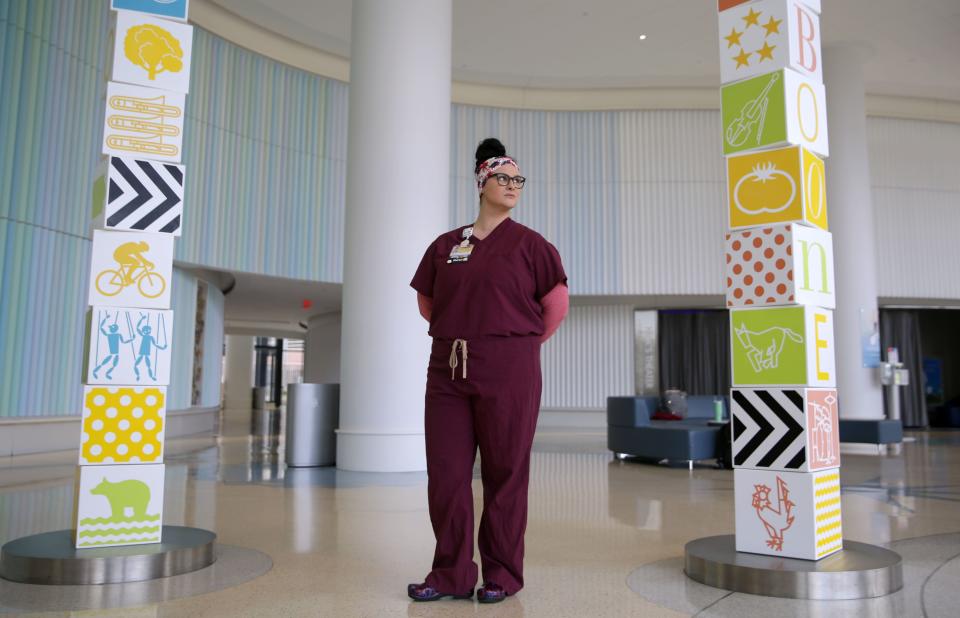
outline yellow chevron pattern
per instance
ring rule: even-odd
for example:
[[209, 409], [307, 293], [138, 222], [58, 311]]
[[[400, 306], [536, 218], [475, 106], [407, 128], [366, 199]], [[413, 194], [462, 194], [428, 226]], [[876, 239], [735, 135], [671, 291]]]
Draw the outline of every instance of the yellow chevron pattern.
[[839, 505], [841, 502], [841, 496], [837, 496], [831, 499], [818, 502], [815, 503], [815, 511], [819, 512], [819, 511], [823, 509], [828, 508]]
[[818, 489], [814, 492], [815, 498], [817, 498], [839, 494], [840, 490], [840, 486], [838, 485]]
[[817, 541], [816, 545], [818, 549], [829, 545], [834, 544], [842, 539], [842, 533], [837, 533], [835, 534]]
[[818, 524], [822, 522], [833, 518], [840, 517], [841, 513], [841, 509], [835, 509], [818, 514], [815, 519]]
[[838, 543], [838, 545], [819, 551], [816, 556], [817, 559], [821, 558], [825, 556], [836, 552], [842, 549], [842, 545]]
[[830, 474], [822, 476], [815, 479], [815, 484], [820, 485], [825, 484], [831, 482], [839, 482], [839, 473]]
[[824, 526], [818, 527], [816, 530], [816, 534], [818, 537], [823, 534], [841, 528], [841, 522], [839, 519], [835, 521]]

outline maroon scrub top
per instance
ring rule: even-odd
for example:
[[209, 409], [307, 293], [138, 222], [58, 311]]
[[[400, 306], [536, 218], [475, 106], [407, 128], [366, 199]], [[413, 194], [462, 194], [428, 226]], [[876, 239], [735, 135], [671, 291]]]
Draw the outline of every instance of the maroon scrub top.
[[544, 333], [543, 310], [539, 301], [558, 284], [567, 281], [558, 251], [537, 232], [507, 217], [483, 241], [472, 235], [470, 241], [474, 248], [468, 260], [448, 262], [452, 248], [463, 240], [462, 232], [469, 226], [463, 226], [439, 236], [427, 249], [410, 286], [433, 301], [429, 335], [438, 339], [473, 338], [491, 336], [539, 336]]

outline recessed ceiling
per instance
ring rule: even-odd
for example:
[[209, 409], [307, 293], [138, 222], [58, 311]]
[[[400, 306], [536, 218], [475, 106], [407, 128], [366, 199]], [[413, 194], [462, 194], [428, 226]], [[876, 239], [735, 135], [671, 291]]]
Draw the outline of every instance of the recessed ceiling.
[[[342, 288], [340, 284], [291, 279], [247, 273], [232, 273], [234, 283], [225, 296], [225, 312], [226, 330], [228, 334], [254, 334], [262, 336], [304, 336], [306, 330], [303, 326], [312, 316], [341, 311]], [[304, 301], [309, 301], [309, 307], [304, 306]]]
[[[525, 2], [490, 0], [482, 3], [454, 1], [452, 79], [462, 82], [529, 88], [619, 88], [680, 87], [712, 88], [719, 86], [717, 21], [714, 0], [532, 0]], [[872, 50], [865, 69], [867, 93], [960, 101], [960, 0], [825, 0], [821, 18], [824, 46], [845, 43], [863, 44]], [[211, 0], [223, 8], [274, 33], [336, 56], [350, 57], [351, 0]]]

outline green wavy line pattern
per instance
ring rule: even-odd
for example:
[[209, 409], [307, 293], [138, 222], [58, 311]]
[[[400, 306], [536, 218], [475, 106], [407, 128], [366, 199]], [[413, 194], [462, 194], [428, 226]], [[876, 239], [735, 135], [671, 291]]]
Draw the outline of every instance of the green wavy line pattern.
[[112, 524], [142, 524], [145, 522], [155, 522], [160, 520], [162, 516], [158, 515], [149, 515], [137, 518], [89, 518], [81, 519], [79, 523], [83, 525]]
[[79, 547], [89, 547], [106, 545], [129, 544], [133, 544], [141, 542], [145, 543], [156, 542], [160, 541], [159, 537], [144, 537], [142, 538], [126, 539], [122, 541], [111, 541], [83, 542], [78, 544]]
[[109, 528], [94, 530], [85, 530], [79, 532], [79, 537], [91, 537], [108, 536], [126, 534], [146, 534], [158, 532], [161, 526], [147, 526], [145, 527], [135, 527], [125, 528], [121, 527], [115, 528]]

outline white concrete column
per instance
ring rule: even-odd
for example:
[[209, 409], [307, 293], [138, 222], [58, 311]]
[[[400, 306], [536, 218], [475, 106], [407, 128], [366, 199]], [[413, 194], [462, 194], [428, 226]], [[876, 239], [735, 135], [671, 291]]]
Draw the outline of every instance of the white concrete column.
[[252, 402], [252, 390], [254, 378], [254, 338], [250, 336], [236, 335], [227, 335], [225, 345], [226, 364], [225, 371], [225, 395], [224, 408], [229, 409], [250, 409]]
[[417, 310], [415, 293], [408, 285], [427, 246], [448, 223], [449, 178], [452, 2], [448, 0], [354, 0], [352, 10], [351, 61], [342, 330], [340, 427], [338, 431], [337, 464], [341, 469], [367, 471], [424, 471], [423, 400], [429, 345], [423, 322]]
[[827, 47], [824, 51], [823, 67], [829, 128], [830, 156], [826, 160], [826, 182], [829, 226], [833, 236], [836, 285], [835, 337], [840, 417], [847, 419], [881, 419], [884, 413], [882, 393], [877, 368], [863, 368], [861, 337], [861, 310], [874, 313], [878, 306], [877, 266], [874, 223], [866, 133], [866, 119], [863, 65], [870, 51], [859, 45]]
[[304, 348], [304, 382], [325, 384], [341, 382], [340, 364], [341, 360], [341, 343], [342, 313], [332, 313], [315, 316], [309, 319]]

